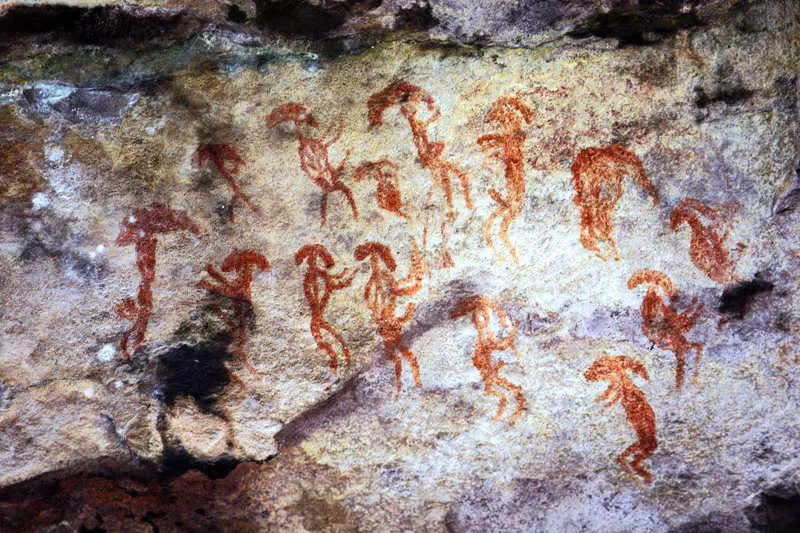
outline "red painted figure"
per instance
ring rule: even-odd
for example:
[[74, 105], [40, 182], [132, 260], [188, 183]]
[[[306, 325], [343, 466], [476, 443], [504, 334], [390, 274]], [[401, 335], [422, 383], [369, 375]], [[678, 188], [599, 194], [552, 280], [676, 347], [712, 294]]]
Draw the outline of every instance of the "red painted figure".
[[157, 234], [169, 233], [177, 231], [188, 231], [199, 235], [199, 229], [189, 218], [185, 211], [172, 209], [161, 203], [153, 203], [148, 207], [134, 209], [131, 215], [125, 218], [122, 223], [122, 228], [116, 240], [116, 246], [126, 246], [134, 243], [136, 254], [136, 264], [141, 277], [136, 302], [131, 298], [126, 298], [116, 306], [116, 312], [120, 317], [133, 322], [131, 328], [123, 333], [120, 343], [121, 351], [126, 358], [144, 342], [147, 326], [152, 313], [153, 301], [152, 286], [156, 278], [156, 266]]
[[654, 185], [648, 178], [641, 162], [637, 156], [620, 145], [612, 145], [604, 148], [586, 148], [580, 152], [572, 166], [573, 183], [575, 190], [574, 203], [580, 208], [581, 243], [587, 250], [594, 251], [599, 258], [605, 261], [606, 257], [601, 252], [598, 241], [609, 245], [615, 259], [619, 260], [619, 252], [613, 234], [613, 213], [623, 192], [622, 181], [626, 175], [632, 178], [653, 200], [654, 204], [658, 202], [658, 193]]
[[339, 140], [343, 130], [343, 124], [341, 124], [337, 133], [326, 142], [321, 138], [309, 137], [303, 134], [302, 128], [303, 124], [316, 128], [319, 124], [315, 117], [301, 104], [295, 102], [291, 102], [276, 107], [267, 118], [267, 125], [273, 128], [284, 122], [293, 122], [299, 143], [298, 151], [301, 168], [306, 175], [319, 186], [323, 193], [321, 204], [321, 221], [324, 226], [327, 219], [327, 195], [337, 191], [344, 194], [350, 206], [354, 217], [358, 218], [358, 210], [351, 191], [341, 179], [342, 171], [347, 160], [347, 155], [337, 167], [333, 167], [330, 162], [328, 152], [329, 147]]
[[393, 273], [396, 269], [396, 264], [391, 251], [387, 246], [376, 242], [366, 242], [355, 249], [355, 258], [360, 261], [370, 258], [371, 274], [364, 288], [364, 298], [384, 344], [384, 354], [395, 364], [396, 391], [398, 395], [401, 389], [402, 360], [397, 354], [406, 359], [411, 368], [414, 381], [417, 387], [421, 386], [418, 363], [413, 353], [402, 341], [402, 325], [411, 319], [416, 307], [414, 303], [409, 303], [401, 316], [396, 315], [399, 297], [413, 295], [421, 289], [424, 272], [420, 251], [415, 248], [412, 260], [412, 265], [407, 276], [401, 280], [396, 280]]
[[234, 221], [234, 208], [240, 201], [245, 203], [254, 213], [261, 214], [260, 209], [254, 205], [249, 195], [242, 192], [240, 187], [235, 178], [238, 173], [241, 166], [245, 165], [244, 161], [240, 157], [233, 148], [226, 144], [204, 144], [198, 148], [193, 157], [193, 161], [196, 166], [201, 167], [208, 161], [212, 163], [225, 180], [228, 186], [234, 193], [229, 202], [230, 208], [229, 217], [229, 221]]
[[[271, 268], [269, 262], [262, 254], [250, 249], [239, 250], [234, 248], [224, 260], [219, 271], [211, 264], [205, 265], [205, 270], [214, 281], [202, 280], [198, 283], [199, 287], [230, 299], [233, 304], [233, 319], [226, 322], [232, 337], [232, 345], [231, 350], [233, 357], [255, 375], [256, 370], [248, 361], [246, 349], [249, 314], [252, 308], [252, 298], [251, 287], [255, 270], [259, 272], [268, 272]], [[233, 279], [228, 279], [222, 273], [234, 272], [237, 276]]]
[[[433, 142], [429, 139], [427, 127], [440, 118], [440, 112], [432, 97], [419, 87], [406, 82], [395, 82], [368, 98], [368, 120], [371, 125], [378, 126], [383, 125], [383, 114], [388, 108], [399, 105], [401, 113], [409, 124], [421, 164], [430, 171], [435, 181], [443, 188], [448, 209], [448, 218], [455, 218], [452, 195], [451, 176], [456, 177], [460, 183], [467, 208], [472, 208], [472, 202], [468, 176], [454, 164], [440, 159], [445, 146], [443, 142]], [[430, 114], [426, 120], [418, 117], [421, 105], [425, 106]]]
[[[509, 425], [514, 425], [526, 408], [527, 403], [521, 388], [499, 375], [499, 371], [505, 364], [502, 360], [495, 363], [492, 359], [492, 352], [510, 350], [519, 356], [516, 346], [516, 329], [510, 321], [503, 309], [489, 299], [482, 296], [471, 296], [460, 300], [451, 314], [451, 318], [459, 318], [471, 313], [471, 320], [478, 334], [475, 344], [473, 363], [480, 373], [484, 383], [484, 390], [486, 394], [496, 396], [500, 402], [494, 419], [499, 419], [504, 412], [507, 402], [506, 396], [494, 387], [506, 389], [516, 400], [516, 408], [509, 419]], [[503, 338], [497, 338], [492, 330], [491, 323], [492, 312], [496, 316], [501, 326], [509, 331]]]
[[[643, 269], [635, 272], [628, 282], [628, 288], [633, 289], [643, 284], [650, 285], [641, 305], [642, 329], [645, 336], [661, 349], [673, 352], [676, 358], [676, 388], [680, 389], [683, 383], [687, 356], [693, 349], [696, 354], [694, 375], [697, 376], [699, 365], [703, 350], [702, 344], [689, 342], [685, 336], [694, 326], [703, 311], [703, 305], [697, 303], [697, 297], [693, 298], [687, 310], [679, 313], [670, 301], [676, 300], [678, 295], [670, 278], [661, 272]], [[667, 300], [658, 294], [659, 289]]]
[[494, 223], [497, 218], [501, 219], [499, 237], [511, 254], [515, 262], [519, 262], [516, 250], [509, 240], [507, 235], [511, 222], [523, 212], [526, 187], [525, 180], [524, 160], [522, 148], [526, 138], [524, 123], [530, 124], [534, 113], [517, 97], [505, 96], [500, 98], [494, 103], [485, 120], [486, 123], [496, 123], [503, 132], [484, 135], [476, 140], [482, 149], [497, 150], [492, 155], [505, 163], [506, 197], [501, 196], [500, 192], [492, 188], [488, 189], [488, 195], [499, 205], [490, 216], [483, 227], [484, 241], [494, 249], [492, 233]]
[[331, 344], [327, 342], [322, 332], [326, 331], [339, 345], [346, 364], [350, 366], [351, 360], [349, 348], [342, 337], [324, 317], [324, 312], [333, 291], [343, 289], [352, 283], [355, 272], [349, 273], [346, 268], [337, 274], [333, 274], [329, 271], [335, 266], [335, 262], [331, 254], [320, 244], [304, 245], [295, 255], [295, 263], [299, 266], [305, 261], [308, 267], [305, 274], [303, 286], [305, 296], [311, 312], [310, 330], [319, 348], [329, 356], [331, 373], [336, 377], [338, 364], [337, 352]]
[[[675, 231], [680, 231], [682, 224], [688, 225], [692, 233], [690, 248], [690, 257], [697, 268], [717, 283], [724, 284], [740, 280], [736, 273], [736, 263], [730, 256], [724, 244], [729, 234], [733, 221], [733, 216], [742, 205], [737, 202], [727, 203], [718, 208], [712, 208], [693, 198], [683, 198], [675, 208], [670, 215], [670, 226]], [[705, 224], [701, 217], [705, 217], [709, 221]]]
[[647, 371], [642, 363], [626, 355], [600, 357], [584, 372], [584, 377], [590, 382], [607, 381], [610, 385], [595, 401], [604, 403], [604, 408], [612, 407], [619, 400], [625, 411], [627, 420], [636, 433], [639, 440], [627, 448], [617, 457], [617, 461], [628, 474], [638, 475], [647, 483], [652, 482], [652, 476], [640, 463], [651, 456], [657, 447], [655, 415], [644, 394], [628, 376], [628, 371], [646, 380], [650, 380]]
[[404, 204], [402, 201], [400, 191], [397, 186], [397, 177], [395, 173], [397, 166], [393, 163], [385, 159], [377, 161], [364, 163], [355, 170], [355, 178], [357, 182], [372, 177], [377, 181], [377, 189], [376, 193], [377, 201], [379, 207], [394, 214], [399, 217], [410, 220], [409, 215], [403, 211]]

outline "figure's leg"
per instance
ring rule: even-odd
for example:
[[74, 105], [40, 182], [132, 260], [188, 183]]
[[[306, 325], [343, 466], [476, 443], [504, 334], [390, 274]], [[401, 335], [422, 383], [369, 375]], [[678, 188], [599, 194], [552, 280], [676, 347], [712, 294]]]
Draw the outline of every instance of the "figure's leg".
[[352, 213], [355, 218], [358, 218], [359, 214], [356, 204], [351, 191], [344, 183], [340, 182], [336, 184], [335, 190], [338, 190], [344, 194], [351, 208]]
[[624, 450], [617, 458], [617, 462], [627, 473], [631, 474], [636, 473], [627, 459], [629, 455], [633, 454], [637, 451], [639, 447], [639, 443], [638, 442], [631, 445]]
[[398, 346], [398, 349], [403, 356], [407, 361], [411, 367], [412, 371], [412, 375], [416, 386], [421, 387], [422, 385], [420, 377], [420, 371], [418, 363], [413, 353], [409, 348], [404, 345], [401, 342]]
[[455, 212], [453, 207], [452, 188], [446, 168], [442, 164], [437, 162], [438, 163], [434, 163], [433, 173], [435, 174], [435, 178], [442, 187], [444, 192], [447, 206], [448, 209], [447, 216], [451, 220], [455, 218]]
[[321, 226], [325, 226], [327, 219], [327, 198], [328, 192], [323, 192], [321, 203]]
[[699, 371], [699, 364], [702, 358], [703, 349], [703, 345], [699, 343], [690, 343], [691, 350], [693, 348], [696, 354], [694, 360], [693, 381], [696, 385], [698, 379]]
[[483, 234], [485, 243], [491, 247], [494, 250], [492, 235], [492, 231], [494, 222], [501, 212], [502, 208], [498, 208], [492, 212], [483, 227]]
[[396, 390], [395, 399], [399, 398], [401, 388], [402, 360], [395, 353], [395, 344], [384, 341], [384, 352], [386, 357], [393, 361], [395, 369], [395, 386]]
[[460, 169], [451, 163], [445, 163], [446, 167], [448, 171], [454, 173], [458, 177], [464, 196], [466, 205], [468, 209], [473, 209], [473, 204], [471, 194], [471, 190], [468, 176]]
[[683, 350], [678, 350], [675, 352], [676, 362], [676, 389], [681, 390], [683, 383], [685, 371], [686, 355]]
[[499, 399], [499, 403], [498, 408], [494, 417], [495, 420], [499, 420], [502, 416], [505, 410], [507, 402], [507, 398], [501, 392], [497, 391], [493, 388], [493, 384], [496, 378], [492, 376], [488, 376], [484, 378], [485, 387], [484, 388], [485, 393], [496, 397]]
[[513, 412], [509, 421], [509, 425], [513, 426], [522, 415], [523, 411], [527, 408], [527, 402], [521, 387], [514, 384], [504, 378], [497, 376], [494, 381], [499, 386], [501, 386], [514, 395], [516, 402], [516, 410]]
[[639, 475], [643, 478], [646, 483], [650, 483], [652, 480], [652, 475], [645, 468], [641, 466], [641, 462], [649, 457], [652, 453], [652, 451], [646, 449], [641, 444], [637, 444], [635, 450], [635, 454], [630, 464], [631, 468]]
[[320, 325], [316, 324], [311, 324], [311, 333], [317, 344], [318, 348], [324, 351], [329, 356], [329, 365], [332, 373], [335, 377], [337, 375], [338, 361], [335, 351], [329, 342], [326, 342], [320, 330]]
[[511, 254], [515, 263], [519, 263], [517, 253], [515, 247], [511, 243], [508, 237], [508, 232], [510, 225], [514, 218], [514, 213], [507, 208], [501, 222], [500, 237], [502, 241]]
[[346, 363], [349, 367], [351, 363], [350, 353], [349, 349], [343, 338], [331, 325], [326, 322], [323, 322], [318, 326], [322, 329], [328, 332], [339, 344]]

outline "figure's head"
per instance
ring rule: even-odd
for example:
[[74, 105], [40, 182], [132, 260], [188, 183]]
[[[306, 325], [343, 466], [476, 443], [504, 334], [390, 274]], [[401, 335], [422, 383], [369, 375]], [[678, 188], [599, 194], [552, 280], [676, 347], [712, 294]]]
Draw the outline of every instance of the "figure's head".
[[377, 126], [381, 125], [383, 121], [382, 115], [385, 110], [395, 105], [400, 105], [408, 103], [423, 103], [427, 105], [429, 111], [433, 112], [435, 108], [435, 104], [433, 98], [421, 88], [415, 85], [403, 81], [399, 81], [391, 84], [382, 90], [372, 95], [368, 100], [368, 120], [370, 125]]
[[392, 178], [394, 174], [393, 170], [398, 169], [396, 165], [390, 161], [385, 159], [382, 159], [377, 161], [363, 163], [355, 170], [354, 177], [355, 181], [361, 181], [368, 178], [373, 177], [380, 180], [383, 177]]
[[628, 281], [628, 288], [632, 290], [642, 284], [646, 284], [659, 289], [670, 299], [677, 297], [677, 292], [670, 278], [662, 272], [648, 269], [640, 269], [634, 273]]
[[234, 248], [226, 258], [220, 267], [223, 272], [237, 271], [247, 269], [254, 267], [257, 270], [263, 272], [269, 271], [271, 267], [267, 259], [261, 254], [251, 249], [247, 249], [241, 250]]
[[199, 230], [188, 216], [186, 211], [173, 209], [162, 203], [154, 202], [149, 207], [135, 209], [132, 214], [128, 216], [123, 220], [121, 229], [116, 241], [117, 246], [125, 246], [160, 233], [166, 233], [183, 230], [199, 235]]
[[292, 121], [297, 127], [304, 123], [316, 128], [319, 124], [313, 115], [309, 112], [305, 106], [296, 102], [290, 102], [277, 107], [267, 116], [267, 124], [271, 129], [282, 123], [288, 121]]
[[322, 244], [309, 244], [302, 247], [295, 253], [295, 263], [299, 266], [305, 261], [307, 261], [309, 266], [318, 266], [318, 260], [321, 260], [325, 269], [328, 269], [334, 266], [335, 262], [332, 256]]
[[521, 123], [518, 117], [521, 117], [526, 123], [530, 124], [533, 117], [533, 111], [517, 97], [513, 96], [504, 96], [495, 101], [486, 117], [485, 122], [511, 123], [521, 127]]
[[372, 241], [361, 244], [357, 247], [354, 254], [356, 260], [362, 261], [368, 257], [372, 260], [378, 260], [382, 261], [389, 271], [395, 271], [397, 265], [394, 259], [391, 251], [386, 245]]
[[459, 301], [451, 312], [451, 318], [460, 318], [472, 312], [472, 318], [478, 328], [482, 328], [489, 324], [489, 312], [493, 307], [493, 303], [486, 297], [479, 295], [474, 295], [466, 297]]
[[624, 376], [628, 371], [638, 375], [644, 379], [649, 380], [647, 371], [643, 364], [631, 357], [626, 355], [617, 355], [615, 356], [603, 356], [595, 361], [590, 366], [584, 373], [584, 377], [589, 381], [615, 381]]
[[244, 161], [230, 145], [224, 144], [203, 144], [198, 147], [193, 157], [193, 163], [197, 166], [202, 166], [210, 159], [220, 172], [234, 174], [238, 173], [239, 167], [244, 165]]

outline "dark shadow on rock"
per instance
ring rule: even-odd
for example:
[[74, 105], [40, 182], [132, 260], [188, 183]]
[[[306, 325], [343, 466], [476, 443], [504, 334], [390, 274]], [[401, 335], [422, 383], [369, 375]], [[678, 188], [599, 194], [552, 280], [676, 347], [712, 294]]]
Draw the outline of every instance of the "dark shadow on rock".
[[777, 485], [763, 491], [756, 496], [755, 502], [752, 506], [745, 510], [748, 520], [755, 531], [767, 533], [792, 533], [800, 531], [800, 490], [792, 484]]
[[721, 297], [718, 308], [719, 314], [728, 315], [727, 319], [742, 319], [747, 314], [754, 299], [760, 294], [773, 291], [774, 284], [761, 278], [761, 274], [757, 273], [753, 279], [749, 281], [738, 282], [725, 288]]

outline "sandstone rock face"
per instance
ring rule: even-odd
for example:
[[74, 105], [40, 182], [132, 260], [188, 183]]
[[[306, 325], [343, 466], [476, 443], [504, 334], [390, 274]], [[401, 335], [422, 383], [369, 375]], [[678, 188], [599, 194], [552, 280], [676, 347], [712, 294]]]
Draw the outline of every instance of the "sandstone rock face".
[[798, 85], [800, 8], [793, 2], [576, 2], [348, 1], [335, 2], [73, 3], [62, 7], [27, 1], [0, 11], [0, 523], [3, 531], [761, 531], [790, 530], [800, 521], [798, 396]]

